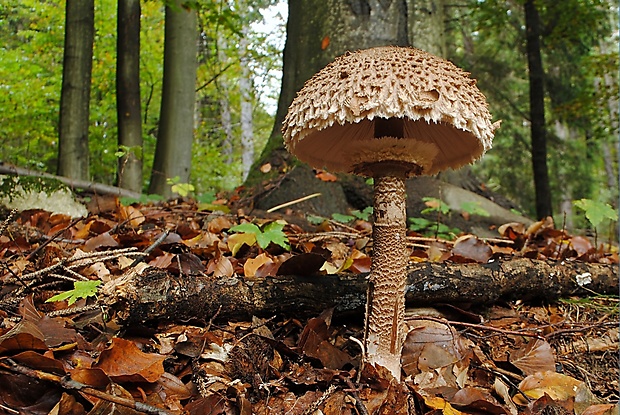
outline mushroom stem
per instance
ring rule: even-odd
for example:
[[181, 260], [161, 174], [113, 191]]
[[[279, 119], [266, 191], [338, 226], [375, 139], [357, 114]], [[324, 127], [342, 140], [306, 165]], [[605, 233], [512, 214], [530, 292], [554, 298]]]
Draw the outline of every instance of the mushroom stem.
[[394, 171], [384, 174], [374, 174], [374, 214], [372, 263], [369, 279], [365, 331], [365, 363], [378, 364], [388, 369], [396, 379], [400, 381], [401, 367], [401, 350], [404, 338], [404, 324], [406, 269], [408, 259], [406, 241], [406, 208], [404, 172]]

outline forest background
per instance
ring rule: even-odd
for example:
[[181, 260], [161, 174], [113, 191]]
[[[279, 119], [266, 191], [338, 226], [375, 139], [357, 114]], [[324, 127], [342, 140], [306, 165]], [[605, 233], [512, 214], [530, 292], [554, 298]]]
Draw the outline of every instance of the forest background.
[[[79, 2], [24, 0], [6, 0], [0, 6], [0, 119], [1, 161], [23, 167], [124, 187], [122, 173], [131, 155], [142, 163], [138, 191], [171, 195], [171, 184], [190, 183], [197, 198], [236, 188], [261, 167], [273, 144], [260, 154], [268, 141], [281, 141], [278, 132], [287, 103], [278, 97], [282, 73], [282, 52], [287, 34], [285, 2], [272, 0], [204, 0], [187, 3], [177, 1], [93, 0], [94, 32], [85, 154], [72, 154], [71, 160], [87, 160], [87, 169], [79, 173], [63, 170], [61, 157], [63, 69], [68, 6]], [[526, 216], [542, 216], [536, 188], [532, 157], [543, 147], [533, 140], [531, 96], [538, 91], [543, 97], [545, 158], [550, 209], [557, 221], [582, 226], [586, 223], [574, 211], [575, 200], [590, 199], [618, 206], [618, 4], [607, 0], [459, 0], [416, 2], [420, 15], [439, 19], [441, 46], [431, 51], [470, 71], [488, 100], [494, 120], [502, 119], [492, 150], [472, 169], [487, 187], [511, 199]], [[119, 145], [119, 117], [117, 111], [117, 53], [123, 24], [118, 25], [119, 9], [137, 3], [139, 14], [139, 116], [141, 144], [136, 146]], [[166, 27], [173, 29], [172, 15], [181, 16], [180, 27], [189, 30], [190, 40], [181, 47], [196, 59], [189, 141], [180, 140], [175, 134], [162, 133], [162, 120], [182, 108], [162, 95], [166, 65], [184, 65], [179, 57], [165, 57]], [[154, 186], [156, 149], [165, 140], [172, 140], [173, 147], [182, 147], [192, 160], [173, 159], [187, 174], [163, 173], [164, 185]], [[532, 91], [526, 10], [529, 5], [536, 13], [543, 69], [542, 89]], [[376, 12], [392, 2], [352, 1], [342, 3], [349, 13]], [[335, 2], [291, 1], [289, 8], [315, 7], [315, 15], [294, 24], [311, 26], [321, 8]], [[318, 34], [318, 54], [338, 43], [336, 29]]]

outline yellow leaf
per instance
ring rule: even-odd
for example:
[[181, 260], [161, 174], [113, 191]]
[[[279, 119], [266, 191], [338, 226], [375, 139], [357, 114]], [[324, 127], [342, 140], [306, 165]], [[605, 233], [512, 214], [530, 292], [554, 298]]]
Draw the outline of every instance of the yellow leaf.
[[230, 251], [234, 257], [244, 243], [249, 246], [253, 246], [256, 242], [256, 238], [255, 234], [251, 233], [235, 233], [237, 234], [229, 235], [227, 243]]
[[454, 408], [446, 401], [440, 397], [431, 397], [423, 396], [425, 403], [428, 407], [433, 409], [437, 409], [441, 410], [444, 415], [464, 415], [464, 413]]
[[[530, 398], [537, 399], [547, 394], [552, 400], [563, 401], [576, 396], [579, 389], [583, 387], [584, 383], [572, 377], [550, 371], [536, 373], [525, 378], [519, 385], [519, 389]], [[524, 405], [528, 404], [521, 394], [516, 394], [513, 398], [516, 404]]]

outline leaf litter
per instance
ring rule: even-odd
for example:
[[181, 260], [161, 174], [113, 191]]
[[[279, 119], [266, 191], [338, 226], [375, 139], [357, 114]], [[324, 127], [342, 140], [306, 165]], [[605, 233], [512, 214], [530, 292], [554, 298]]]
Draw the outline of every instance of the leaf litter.
[[[215, 312], [208, 321], [155, 321], [144, 325], [129, 324], [101, 301], [111, 290], [122, 289], [129, 279], [146, 268], [157, 268], [172, 276], [212, 275], [218, 277], [255, 279], [281, 275], [311, 276], [317, 273], [368, 273], [370, 265], [371, 225], [359, 215], [350, 226], [328, 219], [309, 222], [300, 216], [265, 214], [261, 217], [200, 210], [195, 202], [176, 200], [165, 204], [122, 206], [114, 199], [103, 212], [99, 210], [79, 221], [37, 210], [6, 216], [0, 240], [0, 408], [7, 413], [26, 413], [287, 414], [518, 414], [569, 413], [591, 415], [618, 414], [618, 298], [593, 294], [588, 298], [570, 297], [551, 304], [530, 304], [514, 301], [465, 310], [452, 306], [408, 310], [408, 334], [402, 352], [404, 380], [398, 383], [382, 368], [362, 367], [363, 319], [342, 318], [331, 308], [318, 315], [281, 315], [248, 321], [222, 321]], [[412, 262], [484, 263], [500, 256], [617, 264], [617, 253], [592, 244], [586, 237], [569, 235], [546, 220], [526, 228], [520, 224], [503, 225], [496, 240], [482, 240], [473, 235], [461, 235], [454, 243], [409, 233]]]

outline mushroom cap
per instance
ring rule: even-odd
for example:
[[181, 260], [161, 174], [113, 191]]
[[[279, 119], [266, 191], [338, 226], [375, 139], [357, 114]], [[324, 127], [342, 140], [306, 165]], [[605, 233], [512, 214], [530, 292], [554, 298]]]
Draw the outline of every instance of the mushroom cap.
[[286, 148], [301, 160], [315, 167], [337, 172], [366, 172], [364, 166], [385, 161], [410, 166], [406, 175], [433, 174], [448, 168], [458, 168], [479, 158], [491, 145], [493, 134], [499, 123], [492, 123], [485, 98], [468, 74], [450, 62], [416, 48], [387, 46], [368, 49], [346, 54], [337, 58], [307, 81], [292, 103], [285, 118], [282, 131]]

